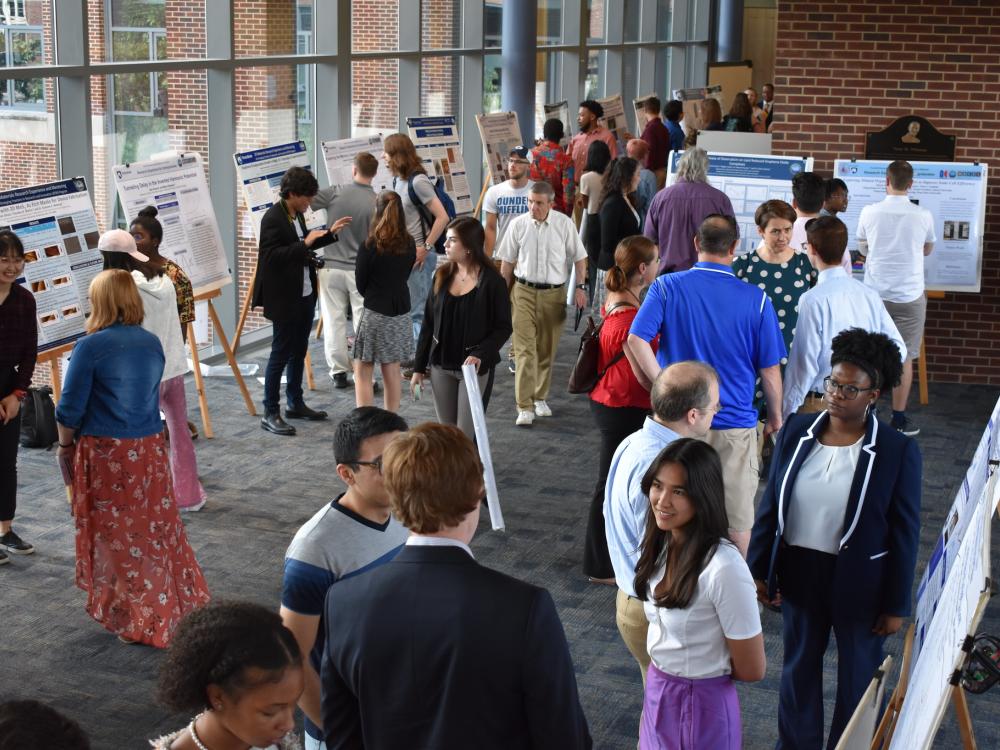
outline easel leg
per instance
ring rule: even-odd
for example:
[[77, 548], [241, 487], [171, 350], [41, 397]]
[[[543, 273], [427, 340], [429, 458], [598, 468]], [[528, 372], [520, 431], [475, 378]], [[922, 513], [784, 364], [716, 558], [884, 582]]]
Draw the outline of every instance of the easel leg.
[[53, 395], [53, 400], [57, 405], [61, 396], [61, 376], [59, 362], [59, 356], [58, 355], [50, 359], [50, 365]]
[[243, 329], [250, 310], [257, 271], [256, 264], [250, 280], [247, 295], [242, 306], [234, 337], [232, 344], [232, 351], [234, 355], [238, 350]]
[[310, 391], [316, 390], [313, 372], [311, 364], [311, 355], [307, 352], [304, 360], [304, 364], [307, 383], [307, 386]]
[[927, 405], [929, 402], [928, 381], [925, 342], [922, 339], [920, 349], [919, 358], [916, 364], [918, 368], [919, 396], [919, 401], [921, 405]]
[[206, 439], [210, 439], [214, 437], [201, 370], [198, 355], [197, 345], [193, 323], [188, 323], [187, 336], [193, 366], [195, 382], [199, 400], [199, 405], [202, 417], [203, 428]]
[[215, 310], [211, 300], [207, 300], [207, 305], [211, 320], [215, 329], [216, 335], [222, 346], [228, 362], [243, 396], [248, 412], [251, 416], [256, 416], [256, 411], [245, 382], [240, 371], [238, 364], [230, 347], [223, 328]]
[[956, 718], [962, 741], [963, 748], [966, 750], [974, 750], [978, 747], [974, 736], [972, 723], [967, 701], [964, 690], [959, 684], [952, 688], [952, 700], [955, 708]]

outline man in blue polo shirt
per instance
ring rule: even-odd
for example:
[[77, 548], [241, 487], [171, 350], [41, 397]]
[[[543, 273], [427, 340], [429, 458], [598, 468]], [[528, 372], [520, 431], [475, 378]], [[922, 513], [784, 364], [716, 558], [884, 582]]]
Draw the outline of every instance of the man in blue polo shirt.
[[[756, 426], [757, 416], [753, 406], [756, 376], [760, 374], [768, 408], [765, 438], [781, 428], [782, 385], [779, 365], [786, 352], [776, 313], [763, 290], [738, 280], [730, 268], [740, 238], [735, 218], [713, 213], [702, 222], [694, 239], [699, 261], [688, 271], [661, 276], [652, 284], [632, 325], [626, 345], [633, 356], [635, 374], [642, 384], [650, 388], [661, 368], [685, 359], [710, 363], [718, 372], [722, 407], [713, 420], [707, 440], [718, 452], [723, 466], [727, 511], [731, 536], [745, 557], [754, 515], [753, 502], [759, 479]], [[650, 343], [659, 334], [659, 351], [654, 355]]]
[[298, 704], [305, 715], [305, 750], [324, 749], [320, 702], [321, 694], [318, 672], [323, 650], [322, 618], [327, 591], [340, 581], [361, 574], [393, 559], [405, 543], [410, 532], [390, 515], [389, 497], [382, 480], [381, 460], [384, 449], [395, 436], [408, 429], [406, 422], [396, 414], [376, 407], [361, 407], [353, 410], [338, 426], [334, 438], [334, 454], [337, 474], [348, 487], [347, 491], [323, 507], [299, 529], [286, 552], [280, 613], [284, 624], [293, 632], [305, 659], [305, 687]]

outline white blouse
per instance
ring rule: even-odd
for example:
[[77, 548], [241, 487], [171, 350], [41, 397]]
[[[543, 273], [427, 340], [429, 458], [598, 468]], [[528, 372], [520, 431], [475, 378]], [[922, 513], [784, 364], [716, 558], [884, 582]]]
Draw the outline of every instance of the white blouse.
[[863, 439], [849, 446], [826, 446], [817, 441], [800, 468], [790, 495], [790, 504], [787, 512], [784, 537], [787, 544], [833, 554], [838, 554], [844, 526], [844, 518]]
[[743, 640], [751, 638], [762, 632], [755, 586], [746, 563], [735, 546], [726, 541], [720, 541], [717, 550], [699, 576], [694, 595], [688, 607], [683, 609], [658, 607], [652, 599], [652, 592], [664, 575], [665, 567], [661, 567], [650, 580], [644, 610], [649, 623], [647, 646], [652, 662], [662, 671], [674, 676], [690, 679], [710, 678], [732, 673], [731, 658], [726, 639]]

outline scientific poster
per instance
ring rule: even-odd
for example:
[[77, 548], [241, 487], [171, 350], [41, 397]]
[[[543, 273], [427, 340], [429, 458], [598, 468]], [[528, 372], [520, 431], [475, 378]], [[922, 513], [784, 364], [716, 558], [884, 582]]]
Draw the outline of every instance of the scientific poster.
[[381, 134], [362, 137], [321, 142], [321, 148], [329, 184], [333, 186], [349, 185], [353, 182], [352, 169], [355, 157], [358, 153], [367, 152], [373, 155], [380, 163], [372, 184], [376, 194], [383, 190], [392, 188], [393, 176], [382, 160], [383, 146], [383, 138]]
[[564, 137], [559, 144], [565, 148], [573, 135], [572, 124], [568, 102], [564, 100], [560, 102], [543, 105], [544, 115], [544, 119], [558, 119], [563, 123], [564, 129]]
[[113, 166], [114, 182], [127, 220], [131, 221], [143, 207], [150, 205], [157, 207], [164, 234], [160, 252], [181, 266], [190, 279], [196, 296], [222, 287], [231, 282], [229, 267], [206, 179], [203, 161], [198, 153], [191, 152], [157, 160]]
[[635, 136], [640, 137], [649, 119], [645, 112], [645, 104], [649, 99], [656, 98], [656, 94], [649, 94], [647, 95], [638, 97], [633, 100], [633, 105], [635, 112], [637, 127]]
[[84, 178], [74, 178], [0, 193], [0, 228], [10, 228], [21, 240], [25, 249], [24, 286], [35, 297], [38, 331], [38, 351], [42, 352], [70, 343], [83, 335], [85, 319], [90, 311], [88, 293], [90, 282], [103, 268], [103, 256], [97, 248], [100, 234], [91, 198]]
[[492, 185], [500, 184], [508, 179], [507, 162], [511, 149], [523, 144], [516, 112], [498, 112], [494, 113], [476, 115], [476, 120], [486, 156], [486, 160]]
[[623, 99], [620, 93], [610, 97], [596, 100], [603, 107], [604, 115], [600, 122], [609, 130], [613, 132], [616, 140], [622, 148], [627, 140], [626, 136], [628, 129]]
[[455, 117], [407, 117], [408, 132], [429, 176], [435, 176], [444, 182], [445, 190], [455, 203], [456, 214], [461, 215], [471, 213], [473, 205]]
[[[914, 183], [908, 197], [932, 213], [937, 239], [933, 252], [924, 259], [925, 281], [928, 290], [974, 292], [980, 292], [987, 188], [987, 165], [943, 162], [911, 162], [914, 172]], [[849, 208], [839, 217], [848, 225], [850, 250], [858, 250], [857, 223], [863, 206], [882, 201], [885, 197], [885, 173], [888, 161], [862, 161], [836, 160], [833, 173], [847, 184], [850, 196]]]
[[727, 112], [728, 108], [723, 101], [721, 85], [706, 87], [682, 89], [676, 89], [671, 92], [674, 99], [682, 102], [684, 115], [681, 124], [686, 132], [700, 127], [700, 102], [712, 97], [718, 101], [723, 113]]
[[[737, 255], [750, 252], [758, 246], [760, 239], [754, 219], [754, 215], [759, 205], [768, 200], [777, 199], [792, 204], [791, 181], [795, 174], [804, 171], [811, 171], [813, 162], [812, 157], [796, 157], [717, 153], [709, 153], [709, 183], [726, 194], [730, 198], [740, 231], [740, 244], [737, 249]], [[671, 151], [668, 162], [669, 168], [667, 184], [672, 184], [676, 179], [677, 164], [683, 152]]]
[[[245, 205], [249, 215], [254, 239], [259, 241], [259, 231], [261, 220], [264, 214], [279, 198], [279, 189], [281, 180], [285, 172], [293, 165], [311, 169], [305, 143], [301, 140], [296, 142], [268, 147], [234, 154], [237, 176], [242, 188]], [[305, 215], [307, 227], [314, 228], [321, 225], [310, 210]]]

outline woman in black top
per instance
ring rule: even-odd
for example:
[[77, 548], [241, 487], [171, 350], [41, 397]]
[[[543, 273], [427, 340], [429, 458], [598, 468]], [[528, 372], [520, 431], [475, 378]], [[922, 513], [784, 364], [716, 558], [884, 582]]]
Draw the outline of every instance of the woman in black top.
[[748, 97], [745, 93], [741, 92], [735, 95], [732, 107], [728, 115], [723, 119], [723, 130], [730, 132], [753, 132], [752, 121], [753, 110]]
[[641, 174], [638, 162], [630, 157], [619, 157], [613, 161], [605, 178], [600, 199], [600, 251], [597, 261], [597, 266], [600, 271], [607, 271], [615, 264], [615, 251], [621, 241], [627, 237], [640, 234], [639, 217], [634, 201]]
[[438, 421], [456, 425], [471, 438], [474, 434], [471, 412], [461, 367], [466, 364], [476, 365], [484, 409], [487, 405], [495, 366], [500, 360], [500, 349], [512, 333], [511, 308], [506, 284], [484, 251], [485, 234], [482, 225], [470, 216], [454, 219], [448, 226], [445, 243], [448, 261], [435, 272], [433, 290], [426, 303], [424, 322], [418, 342], [411, 388], [416, 397], [429, 370]]
[[356, 264], [356, 283], [358, 291], [364, 298], [364, 308], [355, 339], [353, 351], [356, 399], [357, 407], [373, 405], [373, 373], [375, 362], [381, 366], [384, 384], [384, 408], [394, 412], [399, 409], [401, 394], [400, 362], [411, 358], [413, 345], [409, 290], [407, 280], [416, 261], [416, 248], [414, 240], [408, 231], [400, 196], [391, 190], [383, 190], [377, 198], [375, 214], [368, 238], [359, 249]]

